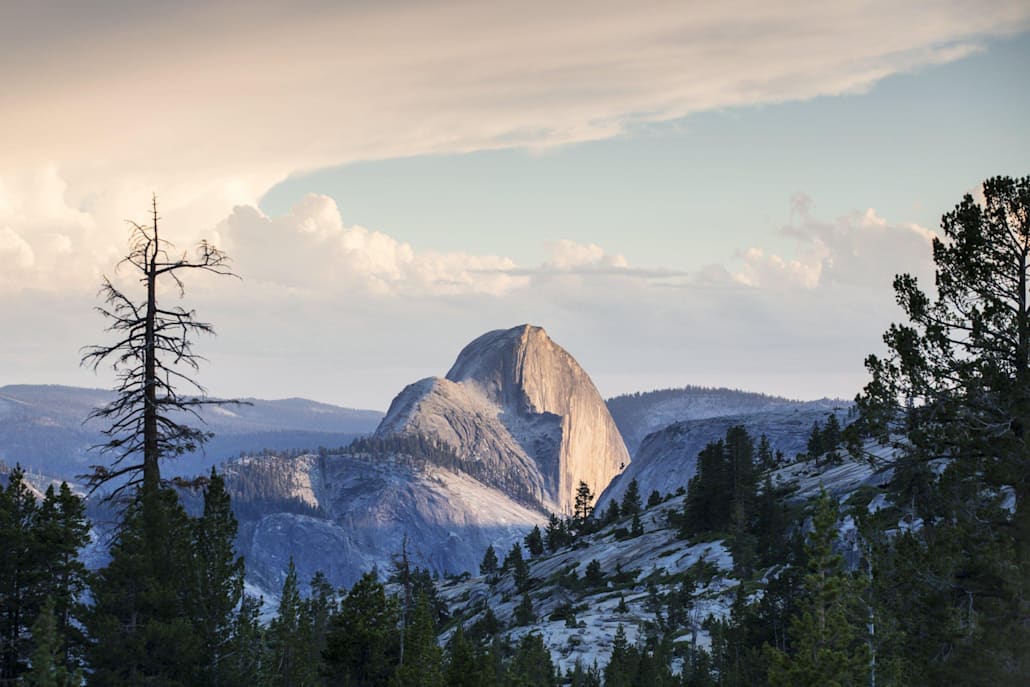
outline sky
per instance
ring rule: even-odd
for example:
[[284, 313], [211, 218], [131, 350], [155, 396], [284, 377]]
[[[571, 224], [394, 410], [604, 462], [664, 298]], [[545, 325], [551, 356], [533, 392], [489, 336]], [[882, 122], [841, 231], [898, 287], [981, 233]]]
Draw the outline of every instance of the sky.
[[890, 287], [894, 274], [907, 271], [932, 284], [931, 243], [942, 215], [991, 175], [1030, 175], [1030, 7], [1025, 0], [687, 3], [299, 2], [49, 2], [0, 4], [0, 382], [109, 386], [112, 375], [79, 367], [82, 346], [109, 341], [95, 295], [104, 274], [135, 288], [119, 259], [126, 252], [127, 219], [143, 220], [156, 192], [164, 234], [185, 251], [203, 238], [227, 250], [241, 279], [191, 278], [182, 303], [215, 326], [217, 336], [196, 342], [207, 360], [197, 378], [216, 396], [300, 397], [381, 410], [406, 383], [445, 372], [463, 345], [485, 331], [528, 323], [541, 325], [584, 366], [604, 395], [693, 384], [734, 387], [802, 398], [854, 396], [866, 379], [863, 357], [879, 350], [882, 331], [900, 317]]

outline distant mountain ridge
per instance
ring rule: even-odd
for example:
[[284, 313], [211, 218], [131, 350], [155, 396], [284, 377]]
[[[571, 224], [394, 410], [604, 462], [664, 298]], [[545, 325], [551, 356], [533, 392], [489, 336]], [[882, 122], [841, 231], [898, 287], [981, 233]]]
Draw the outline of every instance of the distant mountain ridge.
[[850, 405], [849, 401], [826, 398], [808, 401], [796, 400], [768, 394], [721, 387], [689, 386], [620, 395], [608, 399], [606, 403], [631, 455], [635, 457], [647, 435], [678, 422], [728, 416], [739, 416], [791, 409], [828, 410], [837, 407]]
[[[285, 450], [296, 449], [314, 450], [320, 447], [339, 447], [373, 431], [383, 415], [380, 411], [350, 409], [298, 398], [276, 400], [243, 399], [251, 404], [204, 408], [205, 427], [216, 435], [205, 447], [205, 452], [187, 455], [166, 464], [167, 474], [191, 474], [244, 452], [257, 453], [265, 449]], [[89, 447], [103, 442], [102, 422], [85, 421], [91, 410], [112, 400], [115, 393], [104, 390], [54, 385], [9, 385], [0, 388], [0, 459], [10, 465], [21, 463], [24, 467], [61, 478], [72, 478], [102, 458]]]

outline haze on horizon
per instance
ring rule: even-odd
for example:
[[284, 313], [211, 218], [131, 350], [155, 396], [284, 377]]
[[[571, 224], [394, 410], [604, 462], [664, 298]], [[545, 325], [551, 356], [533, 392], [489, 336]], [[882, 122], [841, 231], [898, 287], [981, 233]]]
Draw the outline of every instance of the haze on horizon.
[[242, 282], [190, 281], [185, 301], [220, 334], [196, 346], [210, 360], [198, 377], [216, 396], [309, 397], [346, 406], [383, 409], [405, 383], [446, 372], [461, 347], [483, 332], [527, 322], [542, 326], [583, 365], [604, 395], [689, 384], [736, 387], [799, 398], [852, 397], [866, 379], [861, 360], [880, 346], [880, 333], [898, 315], [889, 284], [903, 270], [930, 279], [930, 242], [940, 216], [989, 175], [1024, 175], [1030, 154], [1030, 6], [1021, 0], [816, 3], [743, 1], [699, 9], [680, 3], [338, 3], [311, 0], [286, 6], [258, 1], [241, 14], [236, 3], [7, 3], [0, 12], [0, 213], [0, 383], [54, 383], [104, 387], [110, 380], [79, 368], [79, 347], [103, 340], [103, 320], [92, 311], [101, 274], [112, 274], [125, 248], [126, 218], [145, 219], [151, 191], [159, 195], [163, 232], [183, 249], [206, 237], [228, 251]]

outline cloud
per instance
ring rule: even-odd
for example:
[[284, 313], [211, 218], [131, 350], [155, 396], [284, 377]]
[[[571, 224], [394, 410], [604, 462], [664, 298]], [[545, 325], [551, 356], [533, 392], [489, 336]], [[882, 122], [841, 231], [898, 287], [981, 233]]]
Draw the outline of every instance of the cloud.
[[732, 276], [740, 282], [749, 286], [813, 288], [839, 286], [862, 286], [872, 284], [889, 284], [897, 273], [908, 272], [922, 278], [927, 283], [931, 268], [931, 245], [935, 234], [928, 229], [912, 223], [890, 224], [872, 208], [854, 212], [831, 221], [820, 220], [812, 214], [812, 200], [803, 194], [797, 194], [791, 199], [792, 223], [782, 228], [781, 234], [795, 240], [795, 255], [784, 257], [757, 247], [748, 248], [740, 253], [742, 267]]
[[[314, 0], [292, 4], [252, 2], [243, 13], [235, 2], [140, 3], [123, 0], [88, 7], [70, 3], [6, 3], [0, 11], [0, 103], [4, 126], [0, 128], [0, 213], [10, 214], [10, 204], [29, 210], [3, 223], [36, 249], [37, 198], [68, 212], [54, 226], [92, 224], [89, 251], [102, 253], [123, 243], [123, 218], [157, 189], [165, 218], [199, 236], [236, 205], [254, 204], [271, 186], [290, 175], [351, 161], [512, 147], [540, 148], [617, 136], [640, 126], [709, 110], [859, 92], [890, 75], [960, 58], [978, 50], [990, 38], [1017, 33], [1030, 25], [1030, 6], [1021, 0], [945, 1], [828, 3], [803, 1], [770, 4], [756, 0], [698, 5], [679, 2], [621, 3], [339, 3]], [[63, 188], [59, 195], [35, 182], [41, 173]]]
[[[243, 280], [189, 278], [185, 303], [217, 327], [219, 337], [198, 342], [198, 350], [211, 360], [201, 378], [214, 393], [263, 396], [303, 395], [357, 406], [385, 408], [393, 394], [415, 378], [444, 373], [458, 350], [481, 332], [527, 322], [544, 325], [552, 336], [578, 358], [606, 394], [691, 383], [734, 386], [799, 396], [852, 395], [866, 378], [860, 361], [880, 346], [880, 334], [896, 315], [890, 285], [894, 272], [930, 273], [929, 231], [892, 223], [868, 209], [831, 220], [819, 218], [814, 201], [796, 195], [791, 222], [768, 241], [793, 238], [793, 251], [773, 251], [764, 246], [743, 249], [735, 263], [701, 266], [690, 272], [637, 265], [602, 246], [557, 240], [541, 247], [538, 263], [523, 265], [506, 256], [421, 250], [378, 229], [350, 225], [331, 198], [309, 194], [287, 213], [270, 217], [251, 206], [238, 206], [214, 228]], [[78, 347], [103, 340], [102, 321], [90, 311], [96, 279], [70, 297], [58, 289], [22, 288], [0, 301], [0, 320], [9, 324], [0, 343], [0, 380], [105, 385], [77, 369]], [[15, 232], [0, 230], [0, 254], [29, 255]]]

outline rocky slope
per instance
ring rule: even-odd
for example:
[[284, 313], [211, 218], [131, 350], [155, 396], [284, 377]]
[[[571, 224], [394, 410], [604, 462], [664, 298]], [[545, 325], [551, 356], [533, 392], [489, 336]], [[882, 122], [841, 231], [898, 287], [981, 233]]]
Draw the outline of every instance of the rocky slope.
[[300, 579], [306, 583], [317, 570], [323, 571], [336, 586], [349, 586], [373, 566], [387, 572], [405, 545], [411, 562], [440, 574], [475, 570], [487, 546], [509, 547], [544, 516], [468, 476], [406, 455], [377, 455], [349, 453], [289, 458], [266, 457], [241, 459], [225, 465], [226, 480], [240, 521], [239, 550], [246, 558], [249, 581], [271, 595], [280, 590], [290, 558], [294, 560]]
[[603, 510], [614, 500], [621, 499], [630, 481], [637, 480], [639, 490], [645, 500], [654, 489], [663, 494], [673, 493], [681, 487], [685, 488], [695, 473], [698, 454], [708, 443], [722, 439], [730, 427], [742, 424], [756, 441], [761, 434], [767, 435], [773, 451], [780, 451], [789, 458], [805, 451], [813, 423], [817, 421], [823, 423], [831, 412], [836, 413], [841, 422], [850, 404], [841, 402], [811, 402], [794, 407], [786, 406], [781, 409], [675, 422], [647, 436], [643, 441], [633, 461], [625, 471], [609, 484], [597, 501], [597, 508]]
[[835, 399], [822, 399], [811, 401], [799, 401], [767, 394], [730, 389], [689, 386], [683, 388], [658, 390], [617, 396], [607, 400], [608, 408], [624, 439], [629, 452], [635, 459], [646, 437], [674, 423], [720, 417], [776, 413], [795, 410], [827, 412], [833, 408], [849, 404]]
[[420, 435], [434, 438], [453, 451], [460, 460], [482, 465], [478, 473], [488, 482], [506, 489], [518, 485], [544, 509], [564, 513], [571, 509], [580, 480], [598, 492], [631, 461], [620, 434], [593, 383], [571, 355], [551, 340], [542, 328], [524, 325], [507, 330], [492, 331], [478, 338], [464, 348], [445, 378], [427, 378], [409, 386], [396, 397], [375, 436]]

